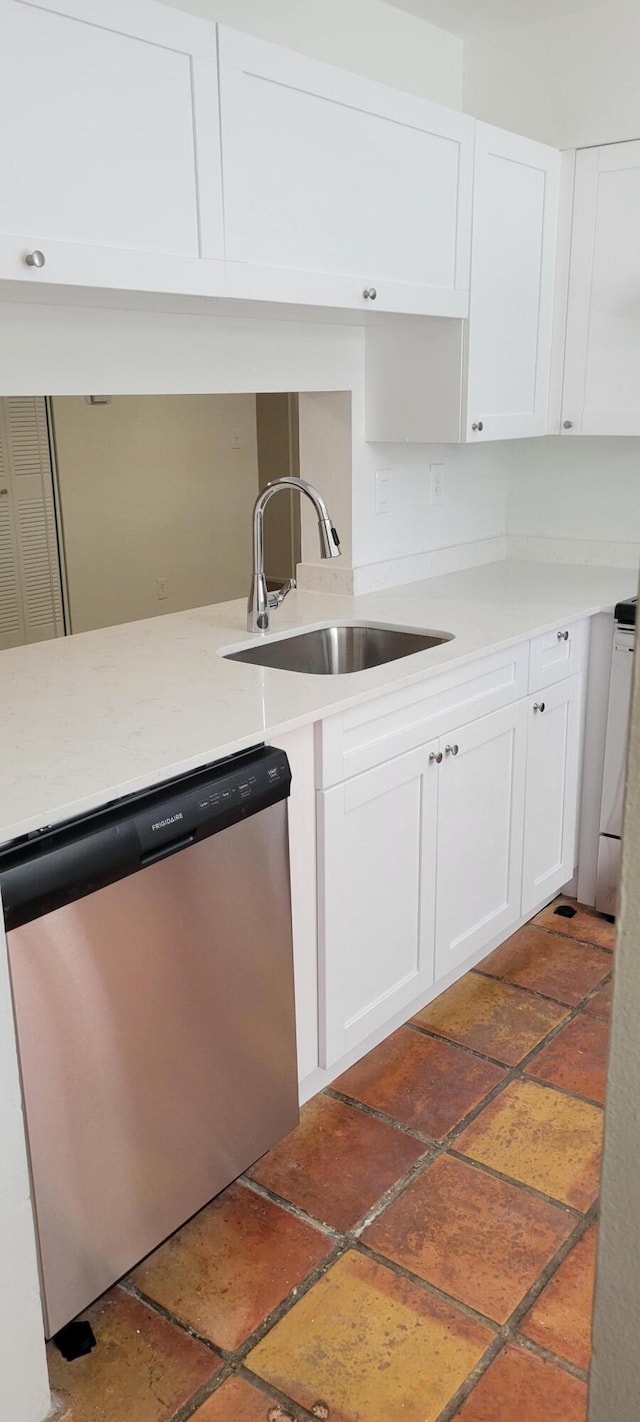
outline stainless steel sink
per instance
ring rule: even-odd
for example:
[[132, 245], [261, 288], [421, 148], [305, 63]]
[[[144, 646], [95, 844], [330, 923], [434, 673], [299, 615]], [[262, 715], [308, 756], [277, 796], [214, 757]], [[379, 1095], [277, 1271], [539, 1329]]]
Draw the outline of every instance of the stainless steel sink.
[[417, 632], [385, 626], [353, 625], [328, 626], [288, 637], [265, 641], [226, 655], [227, 659], [290, 671], [318, 675], [343, 675], [365, 670], [433, 648], [453, 639], [453, 634], [441, 632]]

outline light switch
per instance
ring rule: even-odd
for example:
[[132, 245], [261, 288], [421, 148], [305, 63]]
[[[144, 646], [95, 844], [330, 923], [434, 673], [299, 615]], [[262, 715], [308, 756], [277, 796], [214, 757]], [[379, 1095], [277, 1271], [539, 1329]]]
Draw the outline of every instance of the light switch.
[[441, 505], [444, 500], [444, 480], [445, 468], [444, 464], [430, 464], [430, 503], [434, 506]]
[[392, 489], [392, 473], [391, 469], [376, 470], [375, 477], [375, 510], [376, 514], [388, 513], [391, 509]]

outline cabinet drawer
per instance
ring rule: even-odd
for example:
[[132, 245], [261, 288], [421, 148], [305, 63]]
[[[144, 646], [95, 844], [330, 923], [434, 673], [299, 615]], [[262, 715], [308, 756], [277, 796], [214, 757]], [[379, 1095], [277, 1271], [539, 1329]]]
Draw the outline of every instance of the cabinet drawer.
[[528, 643], [521, 643], [496, 653], [474, 660], [410, 687], [387, 694], [324, 720], [318, 727], [319, 747], [318, 782], [320, 788], [335, 784], [374, 767], [449, 731], [451, 726], [481, 717], [526, 695], [528, 688]]
[[534, 692], [555, 684], [567, 677], [583, 670], [587, 661], [589, 641], [589, 618], [582, 621], [559, 625], [556, 629], [532, 639], [530, 647], [529, 691]]

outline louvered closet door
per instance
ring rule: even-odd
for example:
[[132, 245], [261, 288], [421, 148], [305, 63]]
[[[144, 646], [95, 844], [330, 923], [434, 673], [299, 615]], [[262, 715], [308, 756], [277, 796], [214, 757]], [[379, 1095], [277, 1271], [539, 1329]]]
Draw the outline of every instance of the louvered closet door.
[[8, 397], [0, 400], [0, 649], [55, 637], [64, 632], [50, 458], [44, 398], [35, 397]]

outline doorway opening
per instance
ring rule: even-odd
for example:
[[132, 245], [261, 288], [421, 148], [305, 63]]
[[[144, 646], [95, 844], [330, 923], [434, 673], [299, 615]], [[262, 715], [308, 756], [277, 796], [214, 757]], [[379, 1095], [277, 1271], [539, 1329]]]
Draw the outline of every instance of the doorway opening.
[[68, 630], [64, 591], [62, 540], [58, 521], [55, 464], [48, 402], [42, 397], [2, 397], [0, 401], [0, 650], [61, 636]]
[[[248, 591], [251, 569], [251, 513], [257, 495], [270, 480], [300, 473], [298, 394], [274, 394], [0, 397], [0, 649], [243, 597]], [[295, 576], [301, 548], [300, 501], [290, 496], [271, 501], [265, 519], [266, 572], [270, 586], [279, 586]]]

